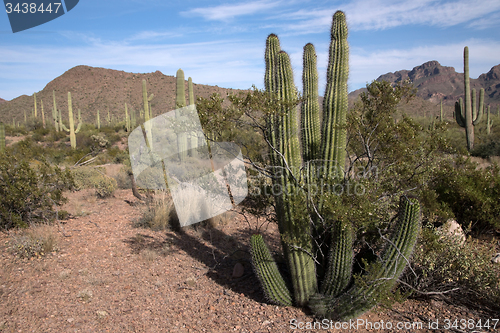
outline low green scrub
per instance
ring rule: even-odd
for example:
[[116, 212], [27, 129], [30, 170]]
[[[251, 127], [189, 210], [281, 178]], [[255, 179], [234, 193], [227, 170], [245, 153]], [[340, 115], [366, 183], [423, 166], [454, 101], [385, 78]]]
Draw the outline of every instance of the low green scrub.
[[54, 207], [62, 205], [67, 200], [63, 196], [63, 191], [72, 188], [74, 184], [73, 179], [70, 173], [50, 164], [41, 157], [41, 161], [32, 160], [22, 155], [14, 154], [10, 149], [0, 155], [0, 199], [0, 227], [7, 229], [15, 227], [24, 227], [37, 222], [45, 222], [54, 220], [56, 216]]
[[105, 174], [105, 170], [101, 168], [90, 167], [84, 166], [74, 168], [71, 172], [74, 178], [75, 182], [75, 186], [78, 190], [85, 189], [94, 189], [97, 196], [101, 198], [104, 198], [112, 196], [117, 187], [117, 183], [115, 179], [110, 177]]

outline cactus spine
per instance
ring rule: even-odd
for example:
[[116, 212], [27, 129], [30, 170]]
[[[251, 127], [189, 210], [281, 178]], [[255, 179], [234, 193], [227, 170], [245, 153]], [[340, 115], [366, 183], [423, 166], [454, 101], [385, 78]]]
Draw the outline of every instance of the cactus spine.
[[[176, 75], [176, 118], [180, 118], [180, 113], [177, 109], [182, 108], [186, 106], [185, 89], [185, 79], [184, 73], [182, 69], [178, 69]], [[180, 131], [177, 135], [177, 143], [179, 159], [182, 163], [187, 158], [188, 142], [188, 136], [184, 131]]]
[[[302, 108], [301, 126], [313, 127], [322, 119], [319, 143], [319, 149], [314, 150], [314, 141], [311, 129], [302, 129], [298, 127], [296, 102], [297, 98], [289, 56], [279, 49], [279, 40], [273, 33], [267, 37], [265, 57], [266, 62], [265, 83], [266, 90], [279, 106], [278, 112], [266, 118], [266, 135], [272, 146], [271, 155], [273, 187], [281, 189], [275, 195], [276, 214], [284, 252], [292, 283], [292, 293], [288, 290], [259, 234], [251, 237], [252, 262], [265, 293], [270, 300], [281, 305], [290, 305], [290, 294], [293, 302], [297, 306], [308, 305], [317, 315], [344, 320], [355, 317], [373, 307], [383, 294], [390, 290], [406, 265], [407, 259], [412, 252], [418, 235], [420, 206], [416, 200], [402, 197], [400, 202], [399, 223], [395, 225], [378, 262], [365, 277], [366, 283], [359, 285], [353, 283], [352, 268], [354, 252], [353, 247], [355, 233], [350, 222], [329, 215], [324, 201], [327, 196], [320, 195], [318, 210], [311, 208], [304, 189], [304, 184], [325, 182], [338, 185], [344, 178], [344, 167], [346, 159], [346, 135], [348, 60], [347, 27], [344, 13], [338, 10], [333, 17], [326, 90], [322, 118], [318, 112]], [[332, 226], [327, 263], [320, 256], [317, 268], [313, 258], [313, 236], [318, 243], [326, 242], [311, 229], [311, 221], [316, 228], [320, 214], [328, 227]], [[306, 101], [317, 94], [308, 91], [316, 84], [314, 78], [315, 66], [313, 48], [306, 46], [304, 54], [304, 96]], [[305, 167], [309, 162], [320, 163], [324, 173], [312, 172]], [[319, 266], [325, 264], [325, 272], [319, 272]], [[301, 129], [303, 141], [299, 142]]]
[[0, 153], [4, 152], [5, 150], [6, 145], [5, 136], [5, 127], [3, 123], [1, 121], [0, 124]]
[[455, 104], [455, 117], [459, 126], [464, 127], [466, 132], [467, 148], [469, 151], [473, 149], [474, 141], [474, 127], [480, 122], [483, 113], [484, 95], [484, 89], [481, 87], [480, 93], [479, 106], [479, 110], [476, 110], [476, 93], [475, 89], [472, 89], [472, 94], [470, 89], [469, 68], [469, 51], [467, 45], [464, 49], [464, 103], [461, 98]]
[[68, 92], [68, 109], [69, 125], [69, 129], [64, 125], [61, 119], [60, 120], [60, 127], [64, 130], [70, 133], [70, 141], [72, 149], [76, 149], [76, 134], [80, 131], [82, 123], [80, 110], [78, 110], [78, 119], [79, 123], [75, 131], [75, 128], [72, 105], [71, 92]]

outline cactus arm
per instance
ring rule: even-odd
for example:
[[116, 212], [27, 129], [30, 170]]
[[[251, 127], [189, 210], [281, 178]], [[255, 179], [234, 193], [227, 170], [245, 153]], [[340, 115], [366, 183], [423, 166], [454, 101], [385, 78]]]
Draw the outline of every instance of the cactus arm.
[[302, 142], [304, 161], [305, 162], [318, 158], [318, 154], [320, 139], [320, 127], [318, 93], [318, 78], [316, 58], [316, 53], [313, 44], [308, 43], [304, 48], [303, 61], [303, 96], [305, 99], [301, 106], [301, 120]]
[[329, 60], [327, 74], [327, 84], [325, 94], [323, 110], [322, 143], [322, 152], [324, 163], [326, 164], [324, 169], [327, 174], [340, 179], [344, 178], [344, 166], [346, 155], [346, 120], [348, 104], [347, 85], [349, 65], [348, 53], [349, 53], [347, 38], [348, 34], [345, 13], [338, 11], [334, 14], [331, 31], [331, 40], [329, 54]]
[[61, 110], [58, 110], [59, 116], [59, 122], [60, 130], [63, 130], [67, 132], [71, 132], [70, 131], [64, 124], [62, 120]]
[[79, 133], [83, 122], [82, 121], [81, 116], [81, 112], [79, 108], [78, 110], [78, 120], [79, 122], [77, 127], [75, 131], [75, 134]]
[[455, 117], [457, 124], [461, 127], [465, 127], [465, 118], [463, 115], [463, 101], [461, 97], [458, 102], [457, 100], [455, 103]]
[[292, 306], [292, 296], [282, 276], [279, 271], [277, 266], [271, 255], [269, 250], [260, 234], [253, 234], [250, 240], [252, 265], [264, 291], [267, 299], [276, 304], [283, 306]]
[[340, 221], [337, 221], [334, 226], [334, 230], [330, 249], [328, 269], [321, 288], [321, 293], [335, 297], [337, 296], [347, 287], [351, 280], [352, 272], [352, 266], [354, 258], [353, 245], [353, 233], [352, 226], [348, 223]]
[[[479, 107], [475, 116], [473, 119], [473, 125], [476, 126], [482, 119], [482, 117], [484, 113], [484, 92], [485, 94], [484, 88], [481, 88], [480, 90], [479, 103]], [[475, 95], [475, 92], [472, 93]], [[474, 105], [475, 107], [475, 103], [474, 101]]]

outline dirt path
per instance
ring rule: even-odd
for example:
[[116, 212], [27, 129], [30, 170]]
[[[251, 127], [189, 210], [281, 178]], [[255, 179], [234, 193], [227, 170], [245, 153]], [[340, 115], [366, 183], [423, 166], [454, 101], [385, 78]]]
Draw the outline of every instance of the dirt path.
[[[321, 329], [295, 329], [314, 322], [314, 318], [300, 309], [290, 307], [284, 308], [267, 304], [248, 262], [248, 241], [251, 231], [248, 224], [237, 215], [226, 223], [211, 229], [190, 229], [181, 234], [170, 232], [133, 228], [131, 221], [140, 217], [145, 205], [132, 206], [124, 201], [137, 202], [130, 190], [117, 190], [113, 198], [103, 200], [95, 198], [91, 191], [82, 191], [68, 194], [70, 201], [64, 208], [77, 217], [68, 220], [63, 226], [68, 237], [63, 237], [56, 226], [51, 227], [59, 236], [59, 250], [39, 259], [28, 260], [19, 259], [8, 251], [10, 236], [0, 233], [1, 268], [0, 279], [0, 332], [248, 332], [285, 332], [289, 331], [326, 332]], [[409, 326], [421, 324], [427, 329], [429, 320], [439, 320], [442, 326], [445, 319], [480, 319], [467, 310], [448, 306], [438, 301], [424, 302], [410, 300], [378, 314], [370, 313], [361, 317], [365, 324], [353, 329], [330, 330], [341, 332], [381, 331], [381, 320], [386, 323], [383, 332], [400, 331], [414, 331]], [[265, 235], [271, 246], [276, 248], [278, 240], [276, 227], [270, 227]], [[233, 269], [238, 261], [244, 266], [244, 276], [232, 279]], [[401, 322], [407, 328], [397, 331], [396, 325]], [[389, 321], [394, 329], [387, 329]], [[418, 329], [423, 332], [438, 330]]]

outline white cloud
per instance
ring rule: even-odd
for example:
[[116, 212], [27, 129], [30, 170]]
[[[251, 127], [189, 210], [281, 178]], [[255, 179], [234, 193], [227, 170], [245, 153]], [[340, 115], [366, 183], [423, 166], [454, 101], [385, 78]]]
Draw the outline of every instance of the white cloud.
[[211, 7], [197, 8], [180, 13], [185, 16], [200, 16], [208, 20], [214, 20], [225, 21], [240, 16], [249, 15], [269, 10], [279, 5], [281, 1], [274, 1], [262, 0], [260, 1], [248, 2], [236, 4], [227, 4]]

